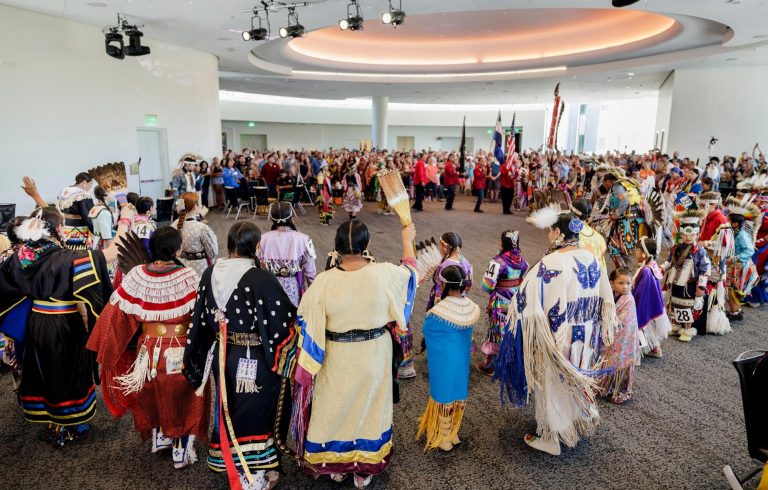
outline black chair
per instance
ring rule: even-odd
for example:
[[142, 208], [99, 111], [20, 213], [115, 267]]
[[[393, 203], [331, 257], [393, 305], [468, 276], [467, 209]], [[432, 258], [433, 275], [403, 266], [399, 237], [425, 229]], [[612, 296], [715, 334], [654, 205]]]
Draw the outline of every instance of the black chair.
[[253, 219], [259, 214], [267, 215], [269, 210], [269, 205], [276, 200], [276, 199], [269, 196], [269, 188], [265, 185], [262, 186], [255, 186], [253, 189], [253, 198], [255, 202]]
[[12, 203], [0, 203], [0, 232], [6, 232], [8, 224], [11, 219], [15, 217], [16, 213], [16, 204]]
[[768, 352], [763, 350], [754, 350], [742, 353], [733, 363], [739, 375], [740, 381], [749, 456], [761, 464], [747, 475], [740, 478], [736, 476], [730, 466], [725, 466], [723, 471], [729, 483], [734, 490], [740, 490], [742, 484], [759, 474], [768, 460], [768, 397]]
[[161, 198], [158, 198], [155, 203], [156, 211], [156, 222], [158, 227], [171, 225], [170, 224], [173, 220], [173, 210], [175, 201], [173, 197], [165, 197]]

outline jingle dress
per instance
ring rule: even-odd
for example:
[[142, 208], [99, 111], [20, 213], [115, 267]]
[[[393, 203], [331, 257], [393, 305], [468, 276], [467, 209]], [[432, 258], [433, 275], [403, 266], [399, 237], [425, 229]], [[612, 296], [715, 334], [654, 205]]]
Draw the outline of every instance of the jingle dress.
[[[218, 243], [216, 235], [210, 227], [206, 223], [199, 221], [196, 216], [187, 216], [183, 225], [179, 230], [182, 236], [182, 251], [180, 259], [183, 264], [195, 271], [198, 275], [202, 275], [205, 270], [216, 261], [218, 253]], [[178, 218], [170, 226], [174, 228], [178, 228]]]
[[128, 411], [132, 412], [135, 430], [140, 433], [143, 439], [153, 438], [153, 451], [174, 445], [174, 462], [180, 465], [196, 461], [193, 445], [194, 437], [207, 438], [210, 404], [210, 396], [207, 391], [204, 397], [198, 397], [181, 372], [183, 355], [192, 311], [194, 307], [199, 276], [192, 269], [174, 264], [149, 264], [135, 267], [124, 277], [122, 283], [114, 292], [96, 324], [86, 347], [96, 352], [102, 368], [102, 388], [106, 405], [114, 417], [120, 417]]
[[428, 361], [430, 398], [421, 419], [417, 438], [426, 433], [426, 446], [427, 450], [437, 448], [442, 439], [450, 440], [458, 435], [468, 396], [472, 330], [473, 324], [477, 322], [480, 316], [480, 307], [468, 298], [448, 296], [441, 301], [427, 313], [422, 328], [429, 347]]
[[356, 271], [345, 271], [337, 267], [320, 273], [304, 295], [298, 310], [300, 331], [295, 376], [293, 432], [298, 435], [296, 450], [311, 467], [305, 465], [305, 470], [314, 474], [354, 473], [364, 475], [380, 474], [390, 464], [392, 449], [393, 401], [397, 394], [392, 385], [399, 361], [393, 354], [399, 347], [391, 337], [387, 327], [405, 330], [412, 308], [417, 281], [415, 260], [407, 259], [401, 267], [386, 263], [371, 263]]
[[494, 355], [498, 353], [503, 334], [503, 329], [506, 324], [509, 306], [521, 283], [523, 277], [528, 269], [528, 264], [521, 256], [519, 250], [503, 252], [492, 259], [482, 281], [482, 288], [491, 295], [486, 309], [489, 317], [489, 325], [486, 337], [481, 347], [481, 351], [488, 355]]
[[277, 278], [294, 306], [298, 306], [300, 300], [305, 290], [312, 282], [316, 275], [316, 268], [315, 263], [316, 255], [312, 239], [305, 234], [292, 229], [286, 226], [281, 226], [274, 230], [270, 231], [262, 235], [257, 253], [261, 266], [273, 273]]
[[[31, 310], [27, 319], [21, 386], [17, 395], [26, 419], [31, 422], [52, 424], [56, 427], [69, 426], [81, 426], [94, 417], [96, 397], [94, 379], [96, 365], [94, 357], [85, 347], [89, 331], [109, 299], [111, 292], [104, 255], [98, 251], [73, 251], [45, 239], [23, 245], [13, 257], [0, 263], [0, 320], [27, 299], [31, 300]], [[78, 308], [81, 302], [85, 307], [88, 319], [87, 326]]]
[[206, 385], [210, 373], [216, 382], [214, 424], [209, 446], [208, 467], [217, 473], [226, 471], [232, 488], [250, 478], [263, 483], [265, 472], [280, 469], [280, 460], [273, 434], [276, 408], [286, 353], [290, 352], [295, 335], [295, 308], [274, 276], [269, 272], [254, 266], [253, 260], [241, 258], [223, 258], [206, 270], [201, 279], [184, 355], [183, 372], [194, 388]]
[[664, 301], [660, 285], [664, 275], [654, 260], [648, 260], [640, 266], [634, 277], [632, 291], [636, 307], [639, 336], [644, 337], [645, 342], [641, 342], [643, 355], [661, 346], [661, 341], [666, 339], [671, 329], [671, 325], [664, 305]]
[[528, 272], [514, 301], [509, 320], [495, 365], [494, 379], [500, 380], [502, 403], [506, 399], [518, 405], [524, 404], [531, 393], [534, 402], [538, 436], [559, 440], [573, 448], [582, 436], [589, 436], [600, 422], [594, 392], [596, 382], [595, 377], [605, 373], [598, 368], [602, 345], [611, 343], [618, 322], [613, 295], [607, 275], [593, 255], [584, 249], [549, 253]]

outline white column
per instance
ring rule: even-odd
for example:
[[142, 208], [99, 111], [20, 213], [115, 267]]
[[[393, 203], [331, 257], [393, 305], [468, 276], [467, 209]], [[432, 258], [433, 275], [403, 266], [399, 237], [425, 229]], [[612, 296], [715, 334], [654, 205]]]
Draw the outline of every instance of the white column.
[[388, 111], [388, 96], [372, 96], [372, 144], [374, 148], [383, 149], [387, 147], [388, 129], [387, 121]]

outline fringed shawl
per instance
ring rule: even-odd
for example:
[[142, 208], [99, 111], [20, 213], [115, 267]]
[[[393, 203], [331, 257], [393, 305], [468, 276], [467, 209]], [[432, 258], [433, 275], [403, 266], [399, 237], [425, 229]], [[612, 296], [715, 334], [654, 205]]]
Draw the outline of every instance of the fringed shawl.
[[200, 278], [194, 270], [184, 267], [166, 272], [153, 272], [149, 265], [133, 268], [124, 278], [120, 288], [115, 291], [110, 299], [110, 304], [117, 305], [124, 313], [136, 315], [140, 321], [157, 322], [177, 318], [191, 312], [194, 307], [196, 296], [196, 291]]
[[471, 326], [478, 321], [481, 313], [479, 306], [467, 297], [453, 297], [449, 296], [437, 303], [427, 314], [427, 316], [434, 316], [439, 318], [454, 328], [463, 329]]

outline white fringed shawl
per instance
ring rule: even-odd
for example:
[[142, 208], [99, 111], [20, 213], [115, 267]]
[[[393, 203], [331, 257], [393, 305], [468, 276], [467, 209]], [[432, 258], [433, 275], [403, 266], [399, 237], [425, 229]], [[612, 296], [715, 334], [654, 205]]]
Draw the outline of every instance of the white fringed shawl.
[[[581, 269], [579, 263], [588, 268], [596, 259], [589, 251], [578, 249], [573, 251], [555, 252], [547, 255], [528, 272], [516, 297], [515, 306], [510, 311], [514, 318], [510, 325], [515, 325], [517, 319], [521, 320], [522, 327], [524, 364], [529, 393], [534, 392], [539, 435], [546, 437], [558, 436], [568, 446], [575, 447], [581, 435], [589, 435], [599, 422], [594, 396], [595, 379], [585, 374], [572, 364], [569, 357], [574, 326], [592, 322], [595, 330], [600, 330], [603, 345], [608, 345], [612, 342], [618, 322], [612, 291], [605, 270], [599, 267], [599, 279], [596, 273], [591, 277], [577, 274]], [[591, 359], [589, 369], [599, 369], [599, 359]], [[570, 400], [571, 407], [556, 407], [563, 400]], [[548, 403], [550, 397], [555, 399]]]

